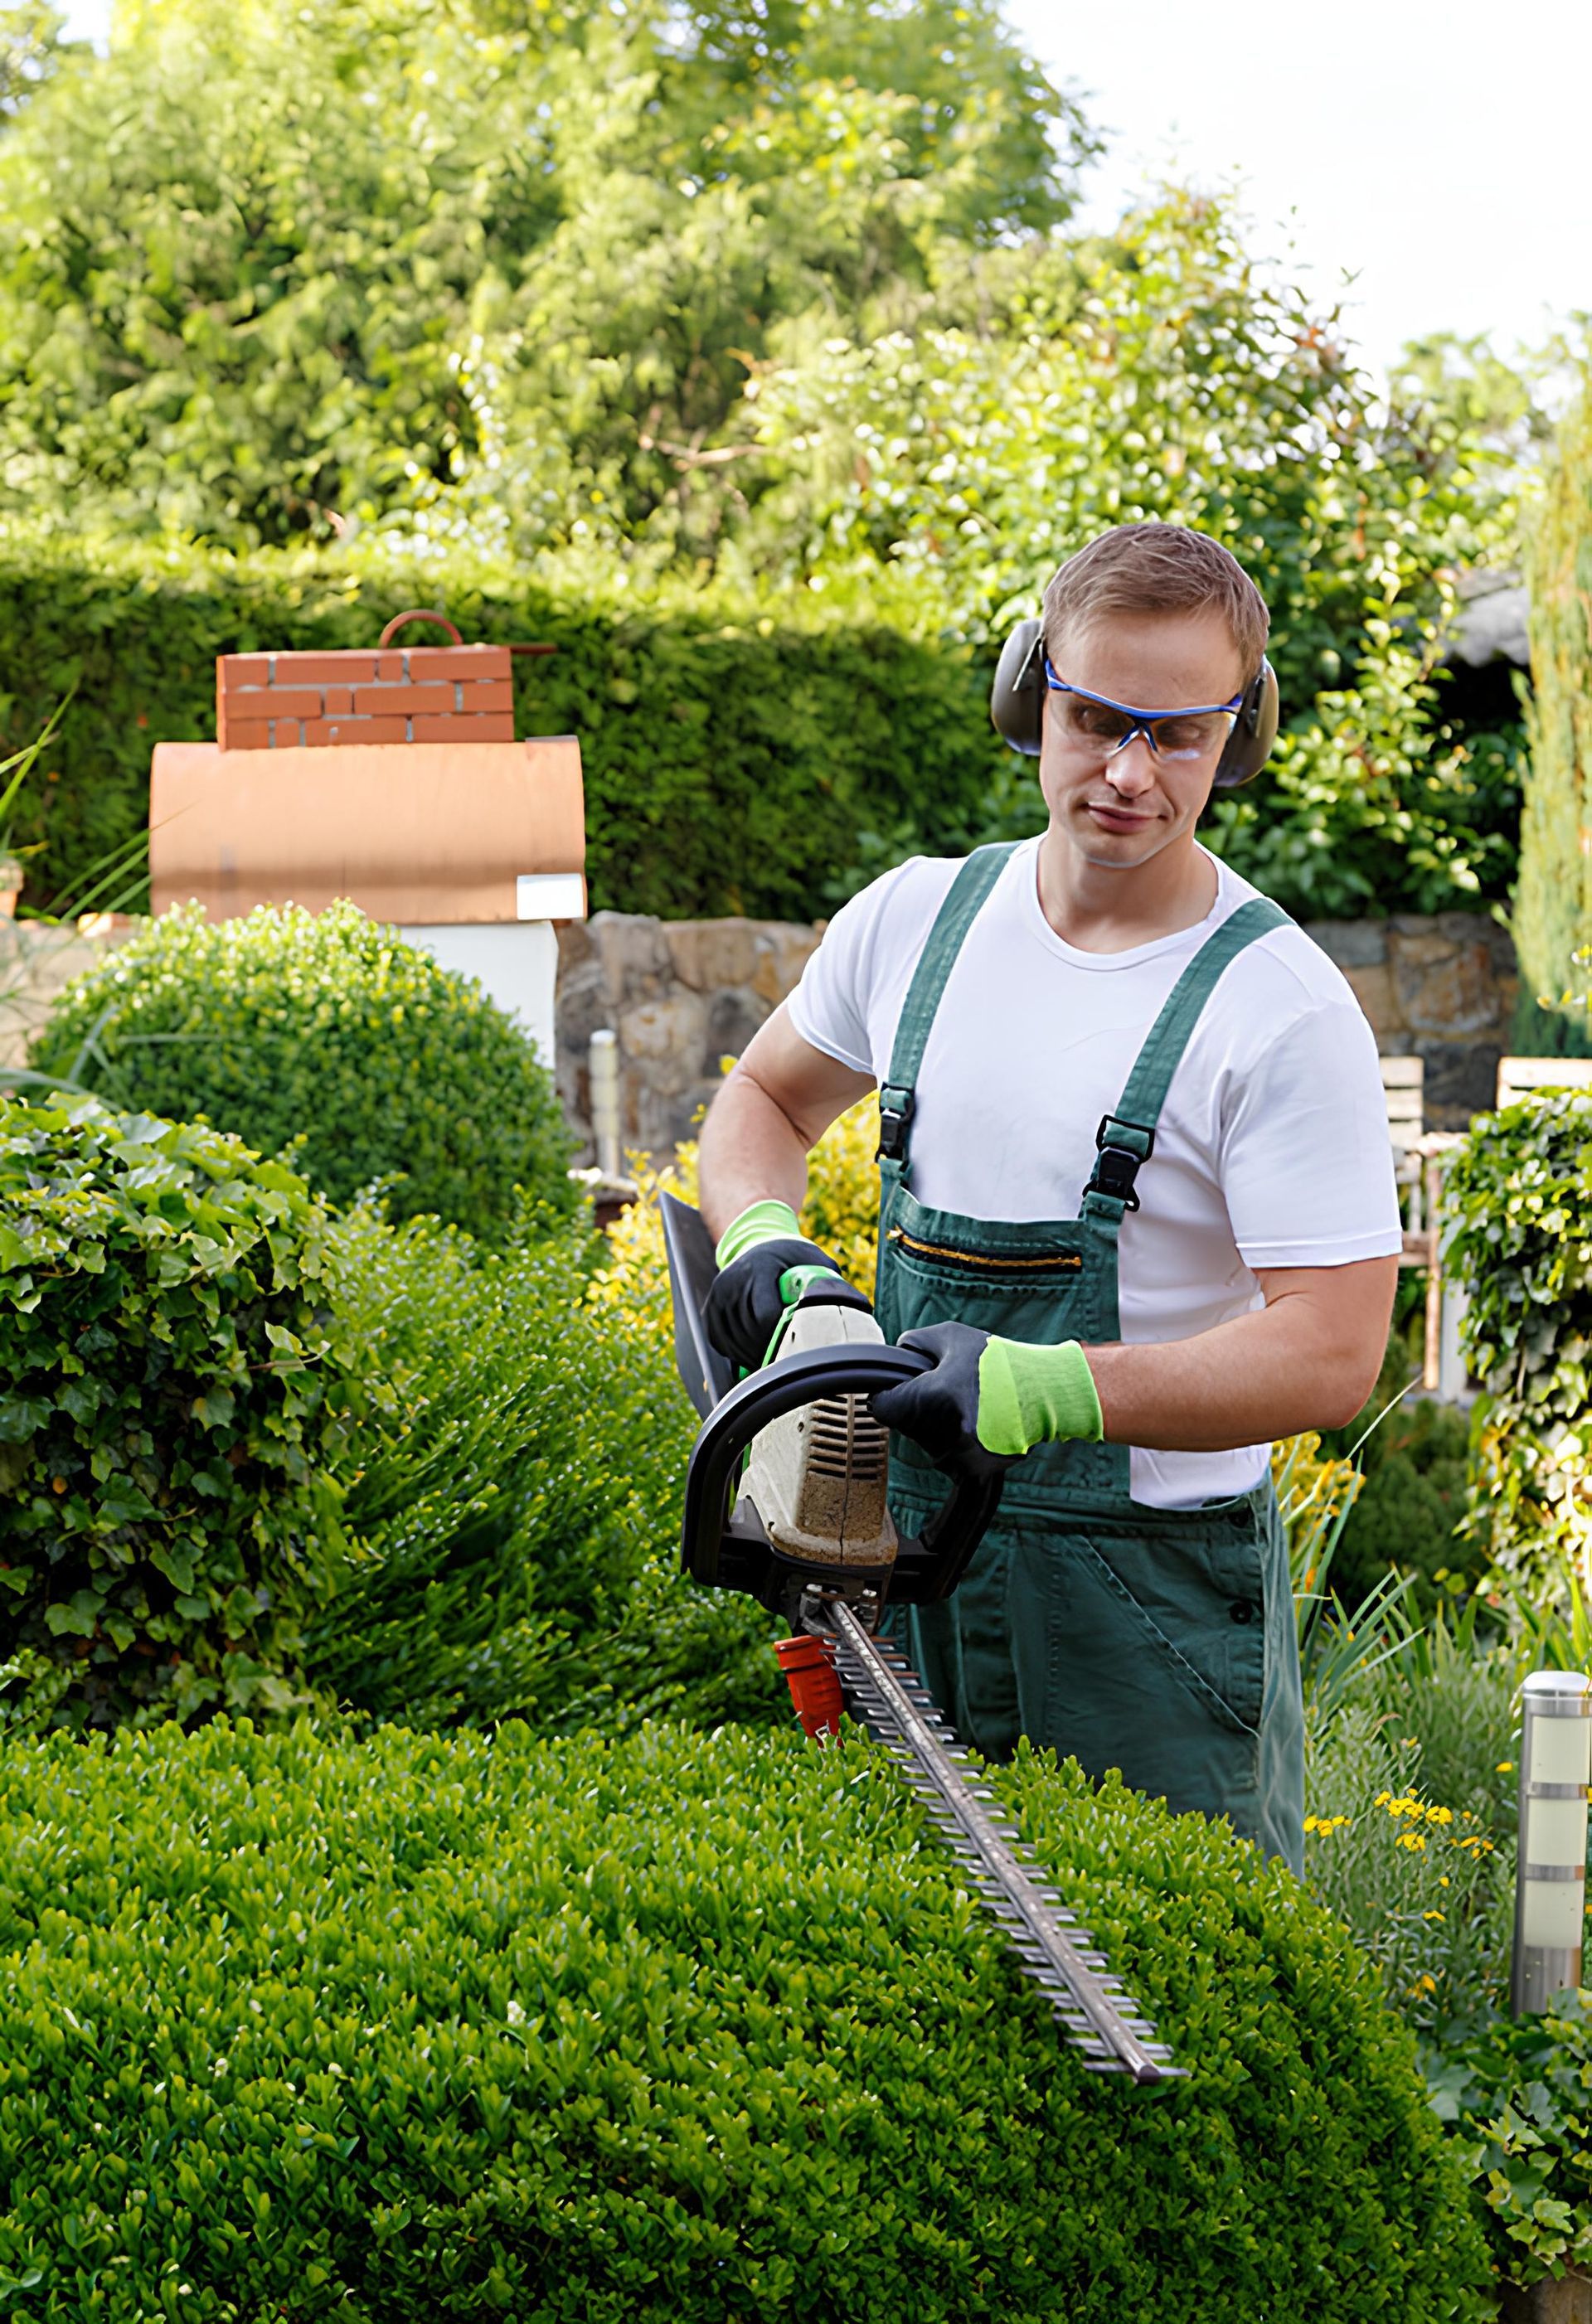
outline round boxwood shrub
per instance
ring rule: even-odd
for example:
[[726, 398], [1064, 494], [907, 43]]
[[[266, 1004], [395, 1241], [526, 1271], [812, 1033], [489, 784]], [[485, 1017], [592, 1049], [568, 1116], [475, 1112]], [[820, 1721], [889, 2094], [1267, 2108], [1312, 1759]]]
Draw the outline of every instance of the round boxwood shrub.
[[1348, 1937], [1289, 1876], [1218, 1829], [1026, 1753], [994, 1781], [1192, 2070], [1155, 2093], [1087, 2075], [920, 1821], [884, 1755], [853, 1737], [824, 1750], [794, 1738], [651, 1727], [621, 1743], [382, 1729], [363, 1744], [306, 1721], [267, 1736], [218, 1720], [203, 1730], [21, 1743], [0, 1757], [0, 2277], [18, 2324], [334, 2317], [362, 2324], [506, 2316], [518, 2324], [1428, 2324], [1486, 2315], [1480, 2231], [1467, 2209], [1464, 2159], [1430, 2111], [1403, 2032]]
[[0, 1723], [188, 1717], [213, 1705], [284, 1707], [301, 1617], [320, 1591], [337, 1535], [330, 1471], [341, 1441], [350, 1361], [328, 1334], [329, 1215], [293, 1172], [209, 1128], [110, 1113], [91, 1098], [32, 1104], [0, 1096]]
[[241, 919], [212, 925], [198, 904], [171, 908], [66, 989], [32, 1048], [33, 1067], [90, 1087], [112, 1102], [183, 1120], [207, 1119], [270, 1155], [296, 1143], [294, 1164], [336, 1203], [344, 1204], [372, 1179], [390, 1178], [393, 1216], [435, 1213], [494, 1244], [503, 1240], [514, 1219], [516, 1185], [563, 1210], [573, 1208], [569, 1142], [550, 1079], [527, 1038], [473, 981], [442, 969], [430, 955], [343, 901], [317, 916], [295, 906], [261, 908]]

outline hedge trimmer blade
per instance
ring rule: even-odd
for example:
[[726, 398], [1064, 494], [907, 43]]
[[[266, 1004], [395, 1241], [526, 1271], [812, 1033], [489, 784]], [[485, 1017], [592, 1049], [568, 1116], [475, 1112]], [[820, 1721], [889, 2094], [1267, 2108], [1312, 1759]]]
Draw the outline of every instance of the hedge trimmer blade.
[[1127, 2073], [1143, 2086], [1184, 2073], [1094, 1945], [1093, 1938], [1022, 1853], [1014, 1827], [987, 1787], [967, 1773], [968, 1761], [915, 1672], [897, 1648], [871, 1635], [842, 1597], [814, 1590], [802, 1601], [803, 1624], [833, 1643], [834, 1665], [847, 1708], [892, 1755], [952, 1852], [968, 1872], [979, 1899], [1000, 1924], [1024, 1973], [1039, 1986], [1090, 2071]]

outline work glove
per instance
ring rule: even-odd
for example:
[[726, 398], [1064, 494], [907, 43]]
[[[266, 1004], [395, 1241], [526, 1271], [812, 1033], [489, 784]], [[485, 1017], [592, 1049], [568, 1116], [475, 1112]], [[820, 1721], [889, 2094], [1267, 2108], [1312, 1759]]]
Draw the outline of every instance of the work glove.
[[[814, 1274], [842, 1272], [829, 1254], [800, 1236], [797, 1218], [787, 1204], [770, 1199], [752, 1204], [734, 1220], [721, 1239], [715, 1253], [720, 1271], [704, 1303], [704, 1321], [710, 1339], [719, 1351], [749, 1372], [762, 1365], [787, 1308]], [[794, 1269], [800, 1279], [787, 1288], [781, 1286]]]
[[1039, 1443], [1050, 1441], [1100, 1441], [1104, 1433], [1101, 1408], [1088, 1362], [1077, 1341], [1039, 1346], [989, 1334], [971, 1325], [952, 1322], [906, 1332], [897, 1344], [935, 1358], [933, 1370], [871, 1396], [869, 1408], [877, 1420], [920, 1445], [938, 1466], [986, 1474], [998, 1472]]

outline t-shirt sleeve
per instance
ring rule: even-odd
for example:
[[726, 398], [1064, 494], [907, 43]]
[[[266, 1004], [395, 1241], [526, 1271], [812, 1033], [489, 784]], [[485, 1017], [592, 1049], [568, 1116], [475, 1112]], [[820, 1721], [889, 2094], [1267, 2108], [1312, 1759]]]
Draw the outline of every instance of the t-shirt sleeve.
[[1330, 1266], [1396, 1254], [1402, 1249], [1402, 1229], [1384, 1093], [1374, 1036], [1357, 1005], [1348, 999], [1325, 1001], [1284, 1028], [1241, 1081], [1226, 1123], [1221, 1176], [1236, 1244], [1251, 1268]]
[[894, 868], [848, 901], [830, 922], [816, 951], [809, 958], [800, 982], [786, 1001], [789, 1019], [796, 1033], [814, 1047], [859, 1073], [875, 1074], [868, 1021], [877, 963], [879, 929], [888, 899], [912, 864]]

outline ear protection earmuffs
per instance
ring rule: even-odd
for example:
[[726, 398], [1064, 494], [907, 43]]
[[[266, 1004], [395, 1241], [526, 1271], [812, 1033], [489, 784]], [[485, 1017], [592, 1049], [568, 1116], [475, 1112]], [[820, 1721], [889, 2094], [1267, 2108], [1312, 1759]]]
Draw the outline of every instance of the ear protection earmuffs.
[[[1043, 710], [1047, 690], [1042, 661], [1042, 622], [1035, 617], [1019, 621], [1002, 648], [991, 689], [990, 714], [993, 724], [1010, 747], [1025, 755], [1038, 756], [1041, 749]], [[1269, 661], [1263, 659], [1260, 670], [1248, 687], [1215, 772], [1214, 788], [1229, 788], [1247, 783], [1261, 771], [1271, 752], [1280, 721], [1278, 684]]]

